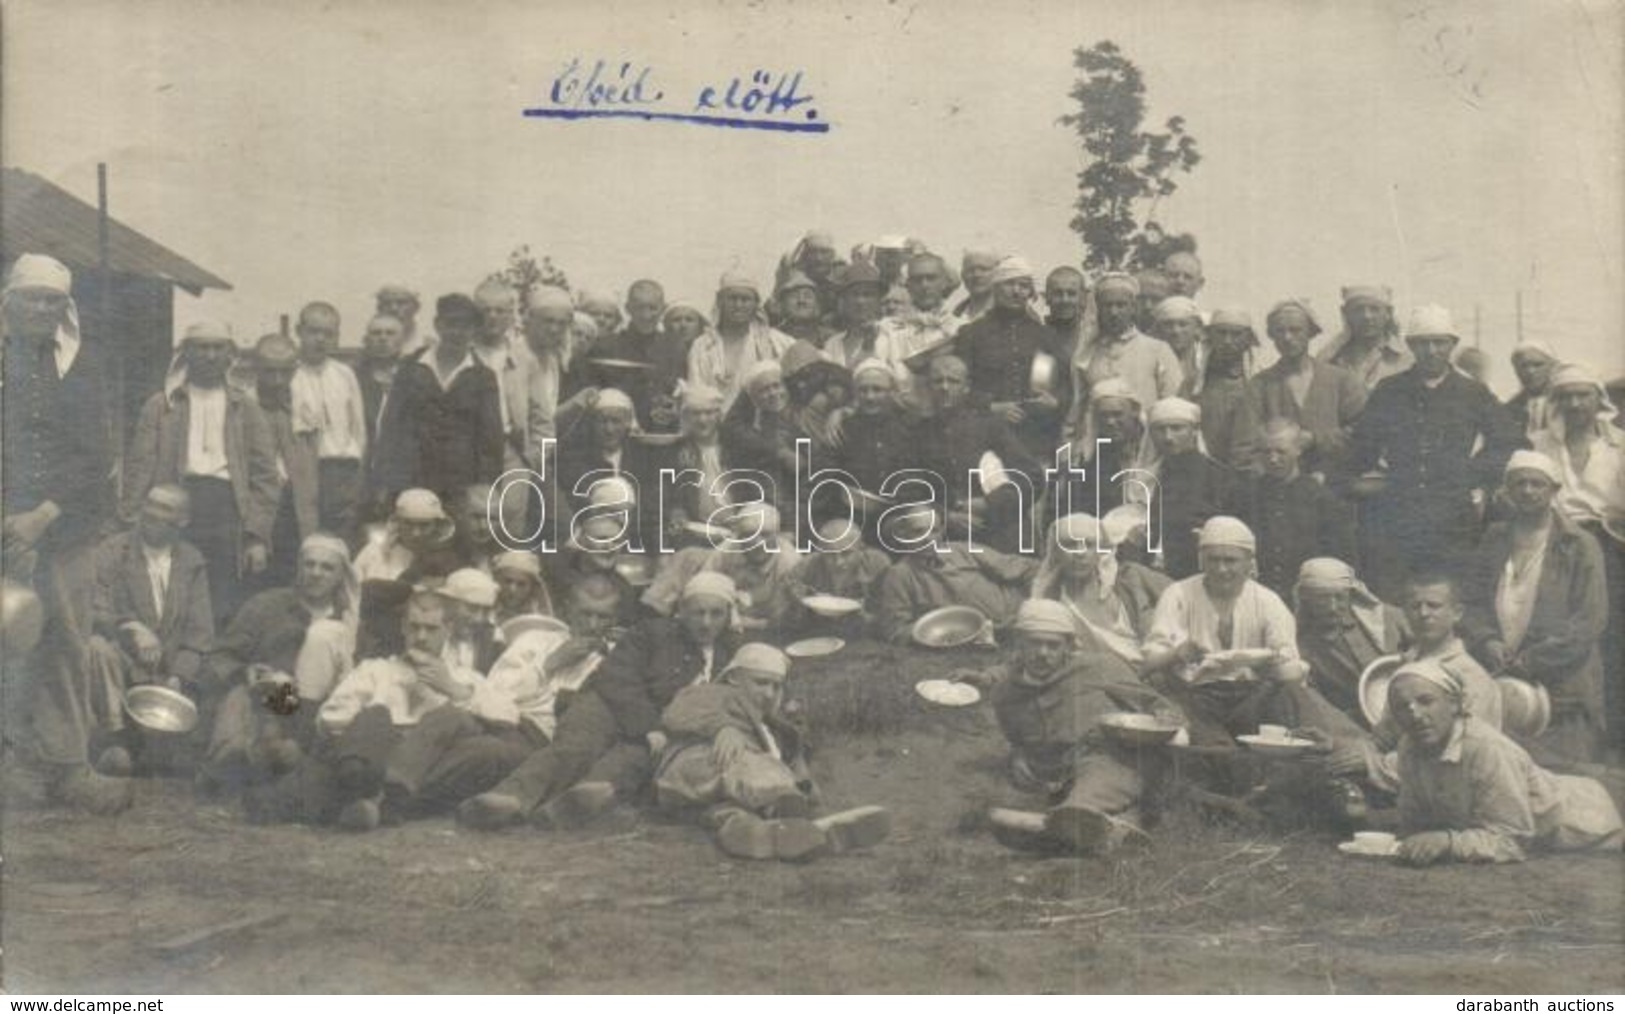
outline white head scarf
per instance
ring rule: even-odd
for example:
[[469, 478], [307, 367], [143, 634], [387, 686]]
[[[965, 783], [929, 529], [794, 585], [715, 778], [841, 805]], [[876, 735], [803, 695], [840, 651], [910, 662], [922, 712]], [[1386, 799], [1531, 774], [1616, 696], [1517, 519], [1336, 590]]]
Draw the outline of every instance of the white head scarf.
[[[78, 310], [71, 293], [72, 277], [71, 270], [54, 258], [41, 254], [23, 253], [15, 260], [7, 277], [3, 292], [0, 296], [0, 310], [15, 292], [26, 289], [42, 289], [68, 296], [63, 322], [58, 325], [58, 338], [65, 334], [75, 342], [81, 337]], [[0, 327], [5, 318], [0, 313]]]
[[1059, 517], [1051, 524], [1042, 559], [1033, 581], [1031, 597], [1037, 599], [1058, 598], [1062, 588], [1065, 556], [1071, 553], [1087, 552], [1096, 554], [1098, 565], [1094, 593], [1101, 601], [1114, 593], [1119, 566], [1114, 552], [1097, 552], [1103, 548], [1112, 550], [1111, 542], [1099, 520], [1089, 514], [1080, 512]]

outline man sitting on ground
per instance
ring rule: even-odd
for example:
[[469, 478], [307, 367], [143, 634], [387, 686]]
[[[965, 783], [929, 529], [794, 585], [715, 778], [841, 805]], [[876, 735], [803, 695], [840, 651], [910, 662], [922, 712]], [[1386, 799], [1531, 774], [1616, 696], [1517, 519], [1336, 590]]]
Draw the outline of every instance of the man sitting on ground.
[[1021, 604], [1013, 626], [1015, 645], [1010, 660], [974, 677], [975, 682], [992, 685], [993, 706], [1001, 729], [1011, 746], [1010, 775], [1019, 790], [1045, 796], [1049, 809], [1043, 814], [997, 809], [989, 814], [996, 828], [1011, 833], [1012, 841], [1064, 847], [1083, 852], [1106, 852], [1131, 841], [1145, 842], [1141, 801], [1159, 773], [1155, 755], [1114, 740], [1100, 722], [1106, 715], [1125, 712], [1152, 716], [1171, 729], [1184, 726], [1184, 718], [1175, 705], [1139, 682], [1125, 662], [1109, 652], [1079, 653], [1072, 615], [1065, 605], [1051, 599], [1032, 599]]
[[[342, 680], [322, 705], [317, 718], [323, 738], [298, 769], [250, 799], [250, 813], [259, 820], [289, 819], [323, 823], [333, 820], [347, 830], [364, 831], [378, 827], [386, 811], [393, 818], [404, 816], [436, 799], [446, 803], [469, 795], [491, 780], [487, 770], [470, 771], [465, 758], [451, 756], [451, 747], [459, 740], [491, 729], [517, 735], [519, 713], [513, 697], [471, 670], [447, 664], [444, 657], [453, 617], [453, 603], [437, 592], [418, 590], [408, 602], [403, 626], [406, 651], [396, 656], [366, 660]], [[416, 727], [433, 723], [433, 735]], [[465, 724], [464, 715], [480, 720]]]
[[897, 644], [909, 640], [914, 622], [927, 613], [948, 605], [967, 605], [979, 611], [991, 624], [986, 636], [1011, 621], [1036, 571], [1036, 561], [980, 547], [974, 554], [961, 543], [946, 541], [943, 518], [932, 506], [924, 505], [900, 517], [892, 524], [889, 548], [902, 554], [879, 579], [874, 596], [874, 626], [877, 636]]
[[666, 745], [666, 735], [658, 729], [659, 715], [683, 686], [711, 681], [736, 651], [739, 636], [732, 631], [738, 593], [728, 576], [707, 570], [689, 579], [673, 618], [654, 618], [635, 626], [605, 659], [561, 717], [551, 745], [533, 754], [496, 788], [467, 800], [458, 809], [459, 820], [469, 826], [490, 831], [517, 824], [537, 814], [551, 800], [576, 785], [567, 809], [597, 811], [640, 786], [647, 776], [651, 757]]
[[201, 554], [181, 537], [188, 519], [189, 497], [179, 485], [160, 484], [147, 491], [135, 530], [111, 536], [98, 547], [90, 615], [93, 636], [88, 640], [80, 699], [85, 710], [85, 732], [100, 731], [109, 737], [100, 752], [96, 768], [103, 774], [119, 777], [131, 774], [135, 756], [147, 744], [126, 721], [122, 706], [124, 692], [132, 685], [154, 683], [197, 696], [202, 662], [212, 645], [214, 628], [205, 565]]

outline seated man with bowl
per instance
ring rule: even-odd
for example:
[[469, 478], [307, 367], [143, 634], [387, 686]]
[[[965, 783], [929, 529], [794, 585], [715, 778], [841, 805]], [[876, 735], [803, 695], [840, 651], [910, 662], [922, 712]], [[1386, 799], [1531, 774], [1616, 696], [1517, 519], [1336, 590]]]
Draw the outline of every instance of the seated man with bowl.
[[[174, 737], [142, 735], [142, 711], [132, 706], [133, 722], [124, 713], [125, 693], [133, 687], [151, 685], [197, 697], [201, 665], [212, 645], [214, 627], [205, 564], [200, 552], [181, 537], [189, 517], [189, 496], [179, 485], [159, 484], [146, 493], [134, 530], [109, 536], [96, 550], [90, 615], [92, 634], [85, 646], [82, 679], [72, 694], [83, 714], [79, 727], [102, 738], [95, 766], [100, 773], [116, 777], [129, 776], [142, 753]], [[182, 714], [190, 701], [169, 700]], [[190, 709], [190, 722], [196, 723], [196, 706]]]
[[1107, 852], [1130, 841], [1144, 843], [1142, 801], [1163, 767], [1154, 747], [1181, 737], [1186, 720], [1176, 705], [1137, 680], [1127, 663], [1108, 651], [1079, 651], [1073, 618], [1068, 608], [1056, 600], [1034, 599], [1021, 604], [1011, 629], [1016, 643], [1009, 660], [981, 673], [958, 673], [959, 678], [991, 687], [993, 706], [1000, 726], [1011, 746], [1011, 780], [1021, 791], [1045, 795], [1050, 807], [1043, 814], [995, 808], [989, 815], [996, 829], [1014, 843], [1087, 852]]

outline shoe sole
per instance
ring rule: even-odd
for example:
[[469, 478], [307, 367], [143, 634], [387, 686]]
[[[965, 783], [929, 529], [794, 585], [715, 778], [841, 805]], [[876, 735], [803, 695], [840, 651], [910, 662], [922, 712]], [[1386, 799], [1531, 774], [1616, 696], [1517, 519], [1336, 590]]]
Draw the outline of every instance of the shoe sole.
[[548, 808], [548, 815], [554, 823], [566, 825], [584, 823], [601, 814], [614, 805], [617, 795], [613, 786], [604, 782], [579, 783], [563, 793]]
[[752, 816], [743, 816], [730, 819], [715, 835], [720, 850], [734, 857], [757, 860], [808, 861], [829, 850], [830, 838], [814, 821], [803, 819], [765, 820]]
[[377, 829], [382, 821], [378, 805], [367, 801], [359, 801], [347, 805], [341, 810], [336, 820], [337, 826], [343, 830], [356, 833], [363, 833]]
[[770, 823], [750, 815], [741, 814], [728, 819], [718, 830], [715, 837], [718, 846], [724, 853], [738, 858], [766, 860], [775, 858], [774, 831]]
[[868, 848], [878, 844], [889, 836], [891, 828], [890, 813], [883, 808], [878, 806], [864, 806], [825, 817], [813, 822], [829, 839], [832, 850], [838, 853]]
[[491, 794], [469, 798], [457, 808], [458, 823], [473, 830], [492, 831], [505, 829], [521, 823], [523, 818], [519, 801], [511, 797]]

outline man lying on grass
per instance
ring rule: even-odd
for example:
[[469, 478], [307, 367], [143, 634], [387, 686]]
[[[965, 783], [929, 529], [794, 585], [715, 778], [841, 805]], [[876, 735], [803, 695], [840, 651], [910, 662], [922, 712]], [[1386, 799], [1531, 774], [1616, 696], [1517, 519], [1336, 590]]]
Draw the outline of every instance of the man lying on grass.
[[1553, 774], [1534, 764], [1525, 750], [1496, 729], [1472, 716], [1460, 676], [1433, 659], [1405, 663], [1389, 686], [1388, 707], [1402, 734], [1399, 752], [1400, 861], [1416, 866], [1440, 862], [1520, 862], [1531, 845], [1557, 850], [1618, 850], [1625, 836], [1619, 812], [1600, 783], [1588, 778]]
[[679, 691], [664, 711], [660, 724], [669, 742], [659, 759], [655, 780], [659, 803], [667, 809], [697, 811], [723, 851], [740, 858], [799, 860], [876, 844], [889, 833], [889, 814], [880, 807], [868, 806], [812, 820], [814, 787], [806, 765], [801, 732], [783, 716], [784, 685], [790, 660], [780, 649], [761, 643], [743, 644], [715, 682], [698, 682]]

